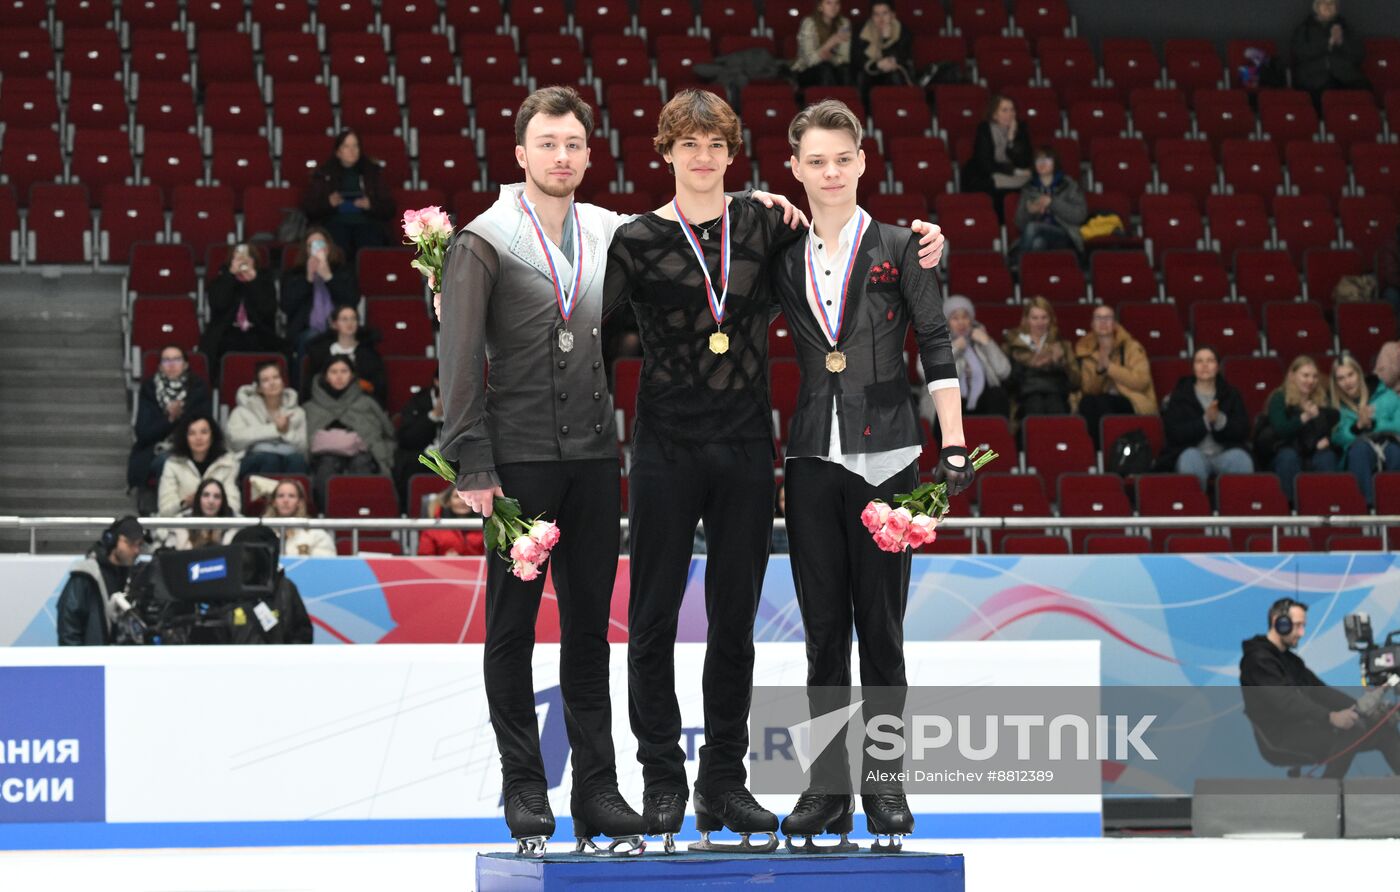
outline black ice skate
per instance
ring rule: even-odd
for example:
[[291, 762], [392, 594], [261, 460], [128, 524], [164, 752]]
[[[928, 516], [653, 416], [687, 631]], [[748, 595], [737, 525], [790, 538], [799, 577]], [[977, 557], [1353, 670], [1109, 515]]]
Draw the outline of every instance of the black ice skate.
[[[615, 788], [601, 788], [587, 795], [574, 793], [571, 804], [576, 842], [575, 853], [607, 857], [641, 855], [645, 848], [643, 819], [626, 802]], [[593, 842], [593, 838], [600, 835], [612, 838], [605, 850]]]
[[546, 792], [538, 787], [518, 790], [507, 797], [505, 805], [505, 817], [511, 835], [517, 842], [516, 854], [537, 857], [544, 856], [546, 843], [555, 831], [555, 819], [549, 804]]
[[676, 850], [675, 835], [680, 832], [685, 814], [686, 798], [685, 793], [670, 791], [646, 792], [643, 797], [643, 817], [646, 836], [662, 835], [664, 854], [674, 854]]
[[913, 833], [914, 819], [904, 793], [862, 794], [862, 808], [866, 815], [867, 829], [875, 838], [870, 850], [877, 853], [902, 851], [902, 838]]
[[[776, 850], [778, 846], [777, 838], [778, 820], [775, 815], [759, 806], [749, 791], [741, 787], [706, 797], [697, 789], [694, 794], [693, 803], [697, 828], [701, 835], [701, 841], [688, 846], [690, 851], [753, 854], [768, 853]], [[712, 843], [708, 837], [711, 832], [726, 828], [740, 835], [740, 843]], [[750, 836], [755, 833], [767, 835], [767, 840], [759, 844], [751, 843]]]
[[[793, 853], [849, 853], [859, 851], [859, 846], [849, 841], [848, 836], [853, 827], [854, 800], [852, 796], [815, 793], [807, 793], [800, 796], [791, 813], [782, 820], [781, 831], [786, 837], [786, 850]], [[840, 834], [840, 841], [833, 844], [819, 845], [812, 838], [824, 833]], [[805, 837], [802, 845], [794, 844], [794, 837]]]

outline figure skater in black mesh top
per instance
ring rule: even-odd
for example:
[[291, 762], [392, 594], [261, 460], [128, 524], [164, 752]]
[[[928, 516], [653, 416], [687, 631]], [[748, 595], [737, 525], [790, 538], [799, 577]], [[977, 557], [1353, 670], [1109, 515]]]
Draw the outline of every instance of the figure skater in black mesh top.
[[[644, 352], [630, 485], [631, 591], [629, 610], [629, 714], [644, 772], [644, 817], [648, 834], [670, 837], [681, 828], [688, 789], [674, 674], [674, 645], [697, 522], [703, 521], [707, 540], [705, 599], [708, 628], [703, 680], [705, 732], [693, 802], [702, 839], [696, 850], [771, 851], [776, 847], [777, 816], [760, 807], [746, 788], [747, 728], [754, 659], [752, 632], [768, 556], [774, 503], [773, 438], [767, 371], [767, 333], [775, 306], [769, 282], [770, 262], [805, 233], [782, 226], [781, 214], [725, 196], [722, 178], [741, 146], [741, 124], [732, 109], [711, 92], [682, 91], [661, 112], [655, 146], [676, 174], [676, 197], [666, 205], [619, 228], [610, 249], [605, 288], [605, 313], [629, 299], [636, 314]], [[927, 233], [924, 263], [935, 266], [943, 244], [936, 227], [918, 224]], [[725, 827], [742, 835], [739, 846], [710, 844], [708, 834]], [[749, 844], [750, 833], [768, 834], [764, 845]]]

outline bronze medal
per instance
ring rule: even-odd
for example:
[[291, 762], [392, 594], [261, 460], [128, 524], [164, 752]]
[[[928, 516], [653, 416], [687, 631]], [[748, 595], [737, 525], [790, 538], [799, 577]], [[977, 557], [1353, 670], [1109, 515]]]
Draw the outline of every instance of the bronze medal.
[[832, 350], [825, 356], [825, 366], [828, 372], [835, 373], [841, 373], [846, 369], [847, 363], [846, 358], [843, 352], [836, 350]]
[[709, 339], [709, 348], [712, 353], [717, 354], [723, 354], [727, 352], [729, 348], [729, 339], [726, 333], [720, 332], [714, 332]]

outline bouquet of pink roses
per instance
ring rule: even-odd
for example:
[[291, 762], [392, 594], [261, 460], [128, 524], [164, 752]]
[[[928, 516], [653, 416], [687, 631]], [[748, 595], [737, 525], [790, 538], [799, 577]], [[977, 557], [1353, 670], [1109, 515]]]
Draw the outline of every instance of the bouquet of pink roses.
[[435, 296], [440, 293], [444, 259], [447, 248], [454, 234], [454, 228], [448, 215], [439, 206], [431, 206], [416, 210], [408, 210], [403, 213], [402, 226], [406, 244], [418, 248], [418, 255], [410, 264], [428, 277], [429, 286]]
[[[897, 553], [907, 548], [915, 548], [936, 541], [936, 528], [950, 510], [945, 483], [925, 483], [909, 493], [899, 493], [894, 496], [897, 507], [893, 507], [878, 499], [870, 501], [860, 515], [862, 523], [871, 534], [876, 545], [883, 551]], [[978, 470], [998, 457], [997, 453], [984, 447], [977, 447], [969, 457], [973, 469]]]
[[[539, 518], [522, 518], [521, 506], [515, 498], [497, 497], [494, 501], [492, 516], [486, 519], [483, 527], [484, 539], [487, 548], [512, 563], [511, 573], [524, 581], [532, 581], [538, 577], [553, 548], [559, 542], [560, 532], [556, 524]], [[437, 450], [430, 449], [419, 456], [419, 461], [439, 476], [451, 483], [456, 483], [456, 472]]]

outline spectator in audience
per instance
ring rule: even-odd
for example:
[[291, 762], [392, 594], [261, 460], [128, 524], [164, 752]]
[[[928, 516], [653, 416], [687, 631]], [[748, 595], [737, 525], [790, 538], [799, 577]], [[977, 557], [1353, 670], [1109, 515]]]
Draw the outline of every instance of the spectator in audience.
[[1025, 253], [1058, 250], [1072, 250], [1081, 256], [1085, 245], [1079, 229], [1087, 218], [1087, 204], [1079, 183], [1063, 173], [1058, 152], [1051, 146], [1042, 146], [1035, 151], [1034, 174], [1021, 191], [1015, 222], [1022, 235], [1012, 251], [1012, 265], [1019, 270], [1020, 259]]
[[[485, 554], [483, 534], [480, 530], [433, 528], [422, 531], [419, 538], [417, 554], [431, 556], [461, 556]], [[429, 514], [433, 518], [469, 519], [475, 515], [452, 485], [433, 498]]]
[[1378, 251], [1376, 259], [1378, 286], [1381, 299], [1387, 302], [1400, 319], [1400, 227], [1397, 227], [1396, 234]]
[[[208, 518], [237, 516], [229, 504], [223, 484], [219, 480], [210, 478], [200, 482], [195, 500], [189, 509], [182, 511], [179, 516]], [[186, 550], [222, 544], [231, 540], [237, 529], [216, 529], [174, 528], [167, 530], [164, 539], [165, 546], [177, 550]]]
[[311, 398], [306, 407], [307, 427], [310, 434], [311, 465], [315, 495], [320, 505], [325, 505], [326, 485], [330, 477], [336, 475], [388, 474], [392, 468], [393, 426], [384, 409], [357, 385], [352, 361], [346, 356], [337, 355], [331, 358], [323, 373], [313, 380]]
[[238, 478], [241, 455], [226, 449], [222, 432], [216, 422], [206, 413], [187, 417], [173, 433], [174, 443], [161, 475], [158, 490], [158, 510], [161, 517], [173, 517], [192, 507], [200, 483], [208, 478], [223, 484], [227, 501], [236, 514], [241, 508], [241, 498], [238, 486]]
[[1092, 330], [1079, 339], [1075, 347], [1075, 354], [1079, 367], [1082, 396], [1079, 405], [1079, 414], [1085, 418], [1094, 444], [1100, 446], [1100, 419], [1107, 414], [1155, 414], [1158, 408], [1152, 381], [1149, 361], [1145, 347], [1117, 322], [1114, 308], [1100, 304], [1093, 311]]
[[[149, 492], [152, 479], [159, 479], [166, 457], [173, 444], [172, 431], [186, 417], [211, 414], [210, 390], [203, 380], [191, 372], [184, 348], [172, 344], [161, 348], [158, 369], [139, 389], [137, 413], [134, 429], [135, 437], [128, 464], [128, 486], [143, 494]], [[142, 505], [143, 514], [152, 506]]]
[[1393, 391], [1400, 393], [1400, 341], [1390, 341], [1382, 345], [1375, 360], [1373, 371], [1380, 381]]
[[914, 67], [913, 35], [897, 18], [892, 0], [877, 0], [870, 6], [870, 17], [855, 38], [851, 54], [864, 101], [868, 104], [871, 88], [879, 86], [899, 86], [912, 84]]
[[394, 470], [394, 475], [400, 494], [400, 500], [406, 503], [409, 479], [424, 469], [418, 459], [424, 450], [437, 447], [443, 424], [443, 406], [438, 373], [435, 369], [431, 388], [422, 389], [410, 398], [400, 414]]
[[359, 294], [354, 274], [346, 262], [344, 253], [325, 229], [320, 226], [309, 228], [302, 243], [298, 246], [293, 268], [283, 276], [281, 287], [281, 308], [286, 319], [285, 334], [295, 347], [297, 356], [305, 355], [308, 340], [329, 330], [332, 318], [339, 307], [358, 306]]
[[1339, 419], [1332, 432], [1332, 440], [1343, 455], [1346, 467], [1356, 478], [1368, 505], [1374, 505], [1374, 476], [1379, 470], [1392, 471], [1400, 469], [1400, 397], [1375, 376], [1366, 376], [1358, 361], [1347, 353], [1337, 360], [1332, 370], [1331, 385], [1332, 402], [1339, 412]]
[[358, 310], [352, 305], [338, 308], [333, 317], [330, 330], [312, 339], [308, 347], [308, 373], [313, 377], [322, 375], [332, 357], [343, 356], [351, 359], [362, 388], [383, 406], [387, 397], [387, 379], [384, 364], [375, 346], [379, 339], [377, 331], [361, 326]]
[[1219, 371], [1219, 356], [1213, 347], [1198, 346], [1193, 357], [1193, 374], [1182, 377], [1164, 401], [1162, 413], [1166, 448], [1156, 467], [1161, 470], [1194, 475], [1205, 489], [1212, 475], [1251, 473], [1255, 466], [1246, 448], [1249, 436], [1250, 418], [1241, 393], [1226, 381]]
[[57, 643], [61, 646], [99, 646], [111, 643], [111, 630], [108, 621], [107, 604], [111, 595], [126, 588], [131, 568], [141, 553], [148, 538], [138, 519], [131, 515], [114, 521], [82, 559], [70, 567], [70, 574], [58, 600], [56, 611]]
[[305, 411], [298, 405], [298, 392], [285, 386], [281, 367], [277, 361], [266, 361], [256, 366], [254, 383], [240, 386], [236, 394], [236, 406], [229, 417], [227, 434], [230, 449], [244, 453], [240, 469], [240, 477], [252, 474], [305, 474], [308, 470], [306, 455], [307, 439]]
[[1037, 296], [1027, 300], [1020, 326], [1008, 332], [1005, 349], [1011, 361], [1011, 391], [1017, 402], [1016, 419], [1021, 420], [1030, 415], [1069, 414], [1071, 395], [1080, 387], [1080, 374], [1072, 346], [1060, 337], [1052, 304], [1043, 297]]
[[1033, 157], [1029, 132], [1019, 119], [1014, 101], [1002, 94], [994, 94], [989, 101], [985, 119], [978, 125], [972, 155], [962, 172], [962, 192], [982, 192], [990, 195], [998, 218], [1004, 223], [1004, 196], [1020, 190], [1030, 180]]
[[[1007, 384], [1012, 374], [1011, 362], [984, 326], [976, 321], [974, 305], [966, 296], [955, 295], [945, 299], [943, 307], [948, 326], [963, 402], [963, 415], [993, 415], [1010, 417], [1010, 398], [1007, 391]], [[928, 392], [922, 389], [921, 398]]]
[[843, 86], [851, 84], [851, 48], [852, 30], [850, 20], [841, 14], [841, 0], [818, 0], [815, 11], [802, 20], [797, 37], [799, 54], [791, 67], [801, 87], [822, 86]]
[[[298, 556], [333, 557], [337, 555], [335, 542], [329, 531], [312, 528], [284, 528], [282, 532], [282, 554], [288, 556]], [[282, 480], [277, 483], [263, 515], [267, 518], [310, 518], [307, 500], [307, 495], [301, 483], [296, 480]]]
[[285, 341], [277, 334], [277, 307], [276, 284], [273, 274], [263, 267], [261, 253], [245, 243], [230, 247], [228, 259], [208, 287], [209, 319], [205, 326], [201, 340], [201, 351], [209, 358], [211, 373], [218, 380], [220, 361], [225, 352], [265, 352], [288, 353]]
[[388, 242], [386, 228], [395, 215], [394, 200], [376, 162], [363, 152], [358, 134], [352, 130], [344, 130], [336, 136], [333, 154], [314, 171], [303, 198], [302, 206], [309, 224], [324, 227], [343, 250], [348, 260], [352, 262], [360, 248], [385, 246]]
[[1260, 438], [1256, 439], [1256, 453], [1262, 461], [1272, 451], [1271, 467], [1279, 477], [1285, 493], [1292, 500], [1294, 493], [1294, 482], [1298, 474], [1304, 470], [1322, 472], [1337, 471], [1338, 459], [1330, 438], [1339, 417], [1337, 410], [1328, 405], [1326, 388], [1322, 383], [1317, 365], [1310, 357], [1304, 355], [1296, 358], [1291, 364], [1283, 385], [1270, 396], [1267, 405], [1268, 419]]
[[1333, 89], [1365, 89], [1369, 86], [1362, 72], [1364, 49], [1362, 40], [1339, 13], [1338, 0], [1313, 0], [1312, 13], [1294, 30], [1291, 41], [1294, 87], [1309, 91], [1320, 110], [1322, 92]]

